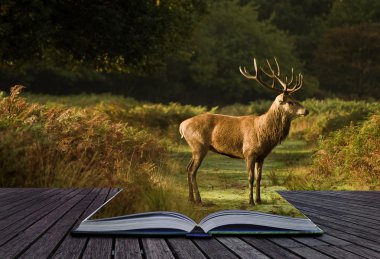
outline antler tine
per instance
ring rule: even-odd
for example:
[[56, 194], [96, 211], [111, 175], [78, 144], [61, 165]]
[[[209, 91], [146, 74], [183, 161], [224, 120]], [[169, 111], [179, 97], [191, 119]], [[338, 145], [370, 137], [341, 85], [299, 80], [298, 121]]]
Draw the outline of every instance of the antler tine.
[[[284, 93], [291, 94], [299, 90], [302, 86], [303, 82], [303, 78], [302, 74], [298, 74], [298, 76], [294, 76], [294, 68], [291, 69], [291, 76], [289, 81], [288, 76], [285, 76], [285, 82], [282, 80], [280, 78], [281, 73], [279, 64], [276, 58], [274, 56], [274, 60], [276, 65], [276, 72], [273, 68], [271, 64], [267, 58], [266, 61], [269, 69], [271, 73], [269, 73], [260, 66], [260, 71], [262, 72], [272, 80], [272, 84], [270, 85], [263, 81], [259, 77], [259, 69], [258, 69], [256, 60], [254, 57], [253, 63], [255, 71], [255, 74], [253, 75], [250, 74], [245, 67], [239, 67], [240, 72], [247, 78], [256, 80], [261, 85], [276, 92], [280, 93]], [[276, 80], [283, 88], [282, 90], [274, 87]], [[293, 87], [289, 88], [294, 81], [295, 80]]]
[[280, 68], [276, 58], [275, 56], [274, 58], [277, 68], [277, 76], [280, 77]]
[[[258, 73], [260, 71], [258, 71], [256, 59], [254, 58], [253, 62], [255, 73], [255, 75], [251, 75], [247, 70], [245, 67], [243, 67], [239, 66], [239, 69], [243, 76], [244, 76], [249, 79], [253, 79], [255, 80], [261, 85], [271, 90], [275, 91], [279, 93], [283, 93], [283, 91], [279, 89], [275, 88], [274, 89], [275, 83], [275, 77], [274, 72], [273, 75], [270, 75], [264, 71], [263, 71], [266, 75], [272, 79], [272, 83], [270, 86], [264, 82], [260, 79], [259, 80]], [[270, 66], [271, 71], [273, 72], [273, 70]], [[261, 68], [260, 66], [261, 70], [264, 70]]]
[[255, 79], [256, 77], [251, 75], [251, 74], [248, 73], [245, 67], [243, 67], [243, 70], [241, 66], [239, 66], [239, 69], [242, 75], [249, 79]]
[[286, 83], [289, 85], [293, 82], [294, 78], [294, 70], [292, 67], [291, 72], [291, 80], [288, 82]]
[[300, 75], [296, 76], [296, 81], [297, 81], [294, 87], [288, 90], [289, 95], [290, 94], [295, 92], [299, 90], [299, 88], [300, 90], [303, 84], [303, 76], [302, 74], [298, 74]]

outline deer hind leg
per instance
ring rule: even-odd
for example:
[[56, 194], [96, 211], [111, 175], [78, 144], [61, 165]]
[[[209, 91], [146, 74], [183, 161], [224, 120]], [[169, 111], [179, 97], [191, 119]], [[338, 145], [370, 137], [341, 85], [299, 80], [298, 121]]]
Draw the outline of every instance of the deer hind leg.
[[206, 155], [208, 150], [206, 149], [202, 149], [197, 152], [193, 152], [193, 154], [192, 158], [194, 162], [193, 163], [191, 172], [191, 181], [193, 189], [195, 196], [195, 202], [198, 204], [202, 203], [201, 202], [201, 198], [198, 187], [196, 178], [198, 170], [203, 160]]
[[262, 174], [263, 160], [258, 160], [255, 164], [255, 171], [256, 189], [256, 202], [259, 204], [261, 204], [260, 185], [261, 179]]
[[249, 189], [249, 204], [251, 205], [255, 205], [253, 197], [253, 193], [254, 175], [254, 169], [253, 167], [254, 163], [254, 159], [252, 158], [248, 158], [246, 159], [248, 175]]
[[190, 202], [194, 202], [193, 186], [192, 183], [191, 176], [192, 168], [194, 163], [194, 159], [192, 158], [187, 166], [188, 181], [189, 193], [189, 198], [188, 198]]

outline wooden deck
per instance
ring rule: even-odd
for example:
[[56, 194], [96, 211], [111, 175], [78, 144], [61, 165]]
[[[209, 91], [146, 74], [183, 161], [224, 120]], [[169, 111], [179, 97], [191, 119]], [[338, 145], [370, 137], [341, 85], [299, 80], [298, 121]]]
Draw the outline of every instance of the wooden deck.
[[0, 258], [43, 258], [47, 257], [60, 258], [195, 258], [345, 258], [380, 258], [380, 192], [356, 192], [352, 191], [340, 192], [327, 191], [321, 192], [281, 192], [281, 195], [298, 208], [323, 229], [327, 232], [321, 236], [313, 237], [261, 237], [247, 236], [243, 237], [227, 236], [207, 239], [169, 238], [78, 237], [70, 236], [70, 230], [75, 226], [87, 215], [98, 207], [109, 197], [115, 193], [117, 189], [5, 189], [0, 189]]

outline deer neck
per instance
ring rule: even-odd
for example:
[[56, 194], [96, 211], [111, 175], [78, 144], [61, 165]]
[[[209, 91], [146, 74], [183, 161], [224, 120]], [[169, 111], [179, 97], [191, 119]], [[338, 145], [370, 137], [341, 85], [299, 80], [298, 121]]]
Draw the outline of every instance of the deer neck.
[[264, 128], [266, 128], [267, 134], [264, 134], [267, 139], [274, 145], [276, 145], [282, 141], [288, 136], [290, 128], [291, 123], [291, 119], [282, 108], [282, 107], [275, 103], [273, 103], [269, 110], [262, 116], [263, 120]]

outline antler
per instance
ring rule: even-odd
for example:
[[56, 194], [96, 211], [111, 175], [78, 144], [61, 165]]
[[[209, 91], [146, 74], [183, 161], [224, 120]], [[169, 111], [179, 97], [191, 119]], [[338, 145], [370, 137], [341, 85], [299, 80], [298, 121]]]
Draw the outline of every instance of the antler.
[[[254, 64], [255, 73], [256, 74], [252, 75], [246, 71], [248, 70], [244, 67], [243, 68], [239, 66], [239, 70], [245, 77], [249, 79], [253, 79], [260, 83], [263, 86], [271, 90], [275, 91], [279, 93], [285, 93], [290, 94], [295, 92], [299, 90], [302, 86], [303, 82], [303, 78], [302, 74], [298, 74], [295, 78], [295, 82], [293, 86], [289, 89], [294, 80], [294, 71], [292, 67], [291, 72], [291, 78], [288, 83], [288, 76], [285, 76], [285, 82], [280, 79], [280, 68], [276, 58], [274, 58], [275, 64], [276, 62], [277, 72], [273, 69], [268, 59], [266, 60], [270, 71], [269, 73], [265, 71], [261, 66], [260, 69], [265, 75], [272, 79], [272, 83], [273, 84], [269, 85], [260, 79], [257, 67], [256, 59], [254, 58], [253, 62]], [[274, 88], [276, 80], [283, 88], [283, 89]]]

